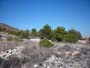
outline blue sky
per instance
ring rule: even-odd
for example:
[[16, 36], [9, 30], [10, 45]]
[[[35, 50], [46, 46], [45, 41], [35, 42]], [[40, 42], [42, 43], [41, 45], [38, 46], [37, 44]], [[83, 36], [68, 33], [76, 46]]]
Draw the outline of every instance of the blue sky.
[[0, 0], [0, 21], [1, 23], [5, 23], [9, 25], [13, 26], [20, 29], [28, 29], [32, 30], [30, 29], [35, 28], [38, 30], [44, 26], [45, 24], [49, 24], [54, 30], [57, 26], [63, 26], [68, 30], [72, 28], [74, 28], [78, 30], [84, 35], [89, 35], [90, 37], [90, 0]]

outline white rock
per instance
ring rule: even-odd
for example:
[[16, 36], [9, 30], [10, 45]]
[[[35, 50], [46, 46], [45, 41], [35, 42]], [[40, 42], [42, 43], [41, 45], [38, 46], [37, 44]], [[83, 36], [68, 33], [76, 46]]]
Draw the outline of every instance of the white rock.
[[40, 42], [40, 39], [30, 39], [30, 41], [35, 42]]
[[46, 68], [51, 68], [49, 66]]
[[49, 62], [51, 62], [55, 60], [55, 56], [53, 55], [49, 58]]
[[48, 65], [44, 64], [42, 65], [45, 67]]
[[36, 64], [33, 66], [36, 68], [39, 66]]

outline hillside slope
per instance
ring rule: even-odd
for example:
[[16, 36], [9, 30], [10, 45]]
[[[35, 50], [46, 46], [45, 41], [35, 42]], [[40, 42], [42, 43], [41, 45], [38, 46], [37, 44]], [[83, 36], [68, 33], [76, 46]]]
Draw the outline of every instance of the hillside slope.
[[0, 30], [5, 31], [3, 30], [12, 31], [18, 31], [18, 29], [6, 24], [2, 23], [0, 23]]

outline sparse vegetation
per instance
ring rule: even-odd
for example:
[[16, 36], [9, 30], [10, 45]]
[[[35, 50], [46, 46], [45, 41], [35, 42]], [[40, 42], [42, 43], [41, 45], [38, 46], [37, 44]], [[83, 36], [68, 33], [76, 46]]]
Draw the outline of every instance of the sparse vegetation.
[[40, 44], [41, 47], [48, 47], [48, 48], [54, 45], [49, 41], [50, 40], [44, 39], [42, 40], [41, 40], [39, 44]]
[[29, 38], [30, 34], [30, 31], [28, 30], [24, 30], [23, 32], [22, 30], [20, 37], [23, 38]]
[[14, 36], [13, 41], [20, 41], [20, 38], [19, 37], [15, 37]]
[[0, 68], [90, 68], [90, 30], [89, 32], [90, 26], [90, 0], [0, 0], [0, 10], [1, 8], [0, 15]]
[[9, 36], [8, 38], [7, 36], [7, 41], [12, 41], [13, 39], [13, 37]]
[[[15, 41], [18, 41], [20, 37], [21, 38], [23, 39], [24, 38], [28, 39], [29, 38], [41, 37], [39, 38], [43, 39], [47, 38], [46, 39], [60, 42], [64, 41], [65, 42], [76, 42], [80, 39], [82, 38], [81, 33], [78, 31], [74, 29], [72, 29], [68, 31], [66, 31], [64, 27], [62, 27], [58, 26], [56, 29], [52, 30], [53, 29], [49, 26], [51, 25], [46, 24], [44, 27], [37, 32], [37, 31], [34, 27], [31, 31], [31, 32], [28, 30], [15, 30], [14, 28], [14, 31], [10, 29], [6, 29], [6, 27], [0, 27], [0, 31], [2, 31], [6, 32], [10, 34], [13, 34], [17, 36], [18, 37], [14, 38]], [[14, 39], [10, 37], [9, 36], [8, 41], [10, 41]]]
[[66, 33], [65, 28], [63, 27], [57, 27], [54, 31], [53, 35], [53, 39], [57, 41], [63, 41], [64, 36]]
[[74, 43], [78, 41], [78, 38], [72, 34], [68, 34], [64, 36], [64, 41], [67, 42], [72, 42], [70, 43], [74, 42]]
[[52, 30], [50, 26], [47, 24], [41, 29], [40, 28], [39, 35], [40, 33], [40, 38], [42, 38], [45, 39], [43, 38], [51, 39]]
[[31, 31], [31, 37], [33, 38], [37, 37], [37, 31], [34, 27]]
[[68, 32], [64, 37], [64, 41], [67, 42], [74, 42], [74, 43], [78, 41], [80, 38], [81, 40], [81, 33], [75, 30], [76, 29], [72, 29], [68, 31]]
[[77, 42], [80, 38], [81, 40], [81, 36], [82, 37], [80, 32], [74, 29], [72, 29], [68, 31], [66, 31], [64, 27], [62, 27], [58, 26], [55, 30], [52, 30], [50, 26], [47, 24], [39, 31], [40, 36], [39, 34], [40, 38], [45, 39], [43, 38], [49, 39], [55, 41], [63, 42], [61, 41], [68, 42]]

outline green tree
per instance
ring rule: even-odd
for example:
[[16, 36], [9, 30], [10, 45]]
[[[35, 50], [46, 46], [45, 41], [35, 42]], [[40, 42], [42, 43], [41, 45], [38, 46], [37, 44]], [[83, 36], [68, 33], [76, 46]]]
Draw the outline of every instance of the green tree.
[[68, 35], [67, 33], [64, 37], [64, 41], [67, 42], [74, 42], [74, 43], [78, 41], [78, 38], [73, 34], [68, 33]]
[[78, 31], [74, 29], [69, 30], [68, 32], [64, 37], [64, 41], [67, 42], [77, 42], [80, 38], [81, 40], [81, 33]]
[[31, 37], [34, 37], [32, 38], [37, 37], [37, 31], [34, 27], [31, 31]]
[[63, 27], [58, 27], [54, 30], [53, 35], [54, 40], [59, 41], [63, 41], [64, 36], [66, 33], [65, 28]]
[[79, 39], [83, 38], [82, 37], [81, 33], [78, 31], [74, 29], [72, 29], [68, 31], [70, 34], [73, 34]]
[[40, 28], [39, 34], [40, 32], [40, 38], [44, 38], [51, 39], [52, 30], [50, 26], [47, 24], [41, 29]]
[[29, 30], [26, 30], [22, 31], [20, 36], [22, 37], [20, 38], [29, 38], [30, 34]]
[[11, 31], [10, 33], [15, 35], [19, 37], [22, 33], [23, 32], [25, 31], [21, 30], [18, 30], [16, 31]]

